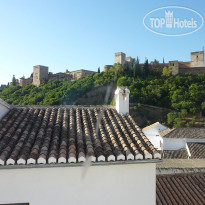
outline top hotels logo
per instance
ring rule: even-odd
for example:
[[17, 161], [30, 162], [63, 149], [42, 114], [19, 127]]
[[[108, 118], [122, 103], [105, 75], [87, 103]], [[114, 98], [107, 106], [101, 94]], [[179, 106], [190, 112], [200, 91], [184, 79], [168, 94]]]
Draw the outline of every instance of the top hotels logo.
[[170, 6], [168, 7], [163, 7], [153, 10], [144, 16], [143, 22], [145, 27], [149, 30], [157, 34], [169, 36], [178, 36], [190, 34], [197, 31], [198, 30], [203, 26], [204, 20], [201, 14], [194, 10], [188, 8], [175, 6]]

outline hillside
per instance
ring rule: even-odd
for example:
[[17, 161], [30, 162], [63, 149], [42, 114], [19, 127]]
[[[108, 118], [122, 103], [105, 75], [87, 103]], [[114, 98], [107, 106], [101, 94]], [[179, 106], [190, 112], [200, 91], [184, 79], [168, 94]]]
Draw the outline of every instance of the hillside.
[[[192, 126], [198, 117], [203, 122], [202, 114], [205, 112], [205, 75], [180, 74], [175, 76], [165, 75], [160, 71], [154, 72], [148, 71], [150, 72], [135, 72], [131, 69], [127, 69], [118, 64], [117, 64], [107, 72], [104, 72], [87, 76], [75, 81], [71, 82], [67, 80], [59, 81], [55, 81], [55, 80], [44, 83], [37, 87], [33, 85], [28, 84], [22, 87], [18, 86], [12, 86], [4, 88], [0, 90], [0, 97], [9, 103], [15, 105], [54, 105], [77, 104], [109, 104], [112, 102], [116, 85], [121, 86], [128, 86], [131, 92], [130, 95], [130, 101], [131, 103], [152, 105], [166, 108], [174, 110], [174, 112], [170, 112], [167, 116], [167, 124], [174, 127], [187, 126]], [[139, 105], [136, 109], [140, 107]]]

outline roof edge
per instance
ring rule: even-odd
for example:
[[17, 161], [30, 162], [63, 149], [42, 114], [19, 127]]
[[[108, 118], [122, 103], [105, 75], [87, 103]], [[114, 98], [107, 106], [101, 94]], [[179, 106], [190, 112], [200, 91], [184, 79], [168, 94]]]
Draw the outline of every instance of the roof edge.
[[2, 99], [0, 97], [0, 105], [2, 105], [7, 108], [10, 109], [13, 107]]
[[153, 127], [159, 124], [162, 124], [158, 121], [154, 123], [143, 128], [142, 131], [144, 131], [148, 130], [148, 129]]
[[[26, 165], [12, 165], [0, 166], [0, 170], [7, 169], [19, 169], [36, 168], [47, 168], [64, 167], [80, 167], [84, 166], [84, 163], [60, 163], [62, 164], [56, 163], [58, 164], [44, 164]], [[119, 165], [135, 164], [152, 163], [157, 163], [162, 161], [162, 159], [151, 159], [149, 160], [140, 160], [124, 161], [120, 161], [102, 162], [92, 163], [89, 165], [94, 166], [102, 166]]]

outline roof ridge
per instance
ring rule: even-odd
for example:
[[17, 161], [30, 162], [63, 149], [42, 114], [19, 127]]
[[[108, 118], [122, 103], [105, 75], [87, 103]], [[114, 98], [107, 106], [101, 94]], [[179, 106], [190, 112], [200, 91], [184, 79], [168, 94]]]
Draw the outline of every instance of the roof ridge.
[[151, 128], [158, 124], [160, 124], [160, 122], [158, 121], [154, 123], [143, 128], [142, 131], [145, 131], [149, 128]]

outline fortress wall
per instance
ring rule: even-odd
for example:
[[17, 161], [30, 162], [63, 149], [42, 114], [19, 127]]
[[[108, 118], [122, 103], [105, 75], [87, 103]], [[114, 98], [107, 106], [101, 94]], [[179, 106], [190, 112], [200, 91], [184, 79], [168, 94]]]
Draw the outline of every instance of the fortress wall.
[[183, 73], [181, 74], [186, 73], [201, 74], [205, 74], [205, 67], [194, 67], [192, 68], [179, 68], [179, 73]]

